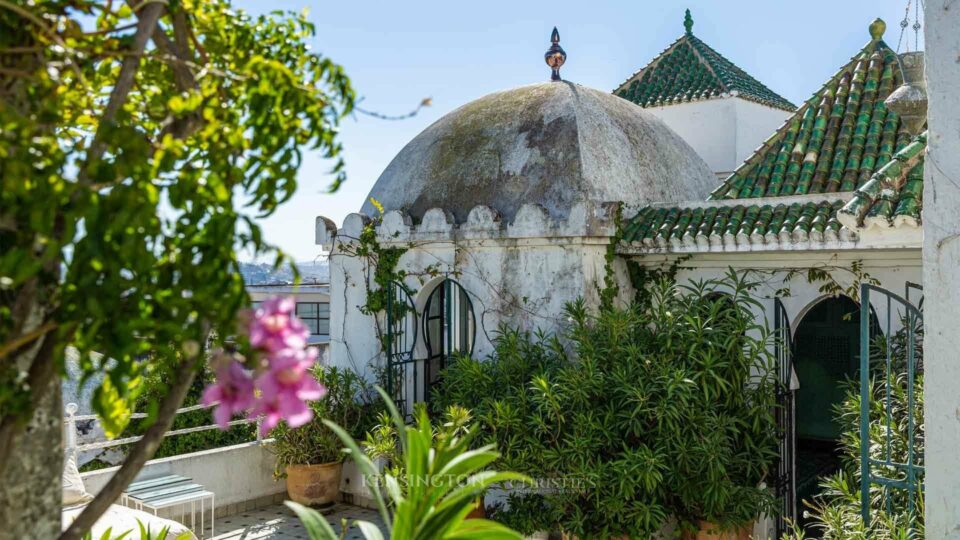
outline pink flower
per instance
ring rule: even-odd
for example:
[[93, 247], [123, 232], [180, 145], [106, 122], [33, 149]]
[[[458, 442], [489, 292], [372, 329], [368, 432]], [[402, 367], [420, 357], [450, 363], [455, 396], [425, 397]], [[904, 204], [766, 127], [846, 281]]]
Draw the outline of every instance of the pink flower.
[[248, 328], [250, 345], [257, 350], [254, 360], [259, 374], [255, 379], [243, 366], [241, 357], [219, 355], [216, 382], [205, 389], [202, 402], [206, 405], [218, 404], [213, 416], [224, 430], [234, 414], [247, 411], [250, 419], [262, 416], [261, 432], [266, 434], [284, 419], [292, 428], [301, 426], [312, 420], [313, 414], [306, 402], [322, 398], [326, 391], [315, 379], [310, 371], [318, 356], [316, 349], [306, 347], [310, 331], [295, 315], [296, 301], [291, 297], [276, 296], [266, 301], [252, 313], [241, 313], [241, 323]]
[[285, 297], [277, 296], [265, 301], [255, 312], [250, 325], [250, 342], [253, 347], [262, 349], [269, 353], [290, 349], [302, 350], [306, 346], [309, 335], [309, 330], [294, 314], [296, 303], [292, 297]]
[[313, 414], [305, 402], [319, 399], [325, 394], [325, 390], [315, 379], [310, 370], [317, 358], [317, 353], [314, 348], [300, 350], [284, 349], [271, 356], [268, 370], [256, 379], [256, 387], [261, 392], [251, 416], [264, 415], [260, 430], [264, 433], [272, 429], [281, 420], [285, 420], [292, 428], [301, 426], [312, 420]]
[[221, 428], [226, 429], [230, 420], [233, 415], [249, 409], [254, 404], [254, 382], [251, 376], [237, 360], [229, 357], [224, 357], [216, 373], [216, 379], [214, 383], [206, 388], [202, 397], [201, 403], [208, 406], [218, 404], [213, 413], [214, 419]]

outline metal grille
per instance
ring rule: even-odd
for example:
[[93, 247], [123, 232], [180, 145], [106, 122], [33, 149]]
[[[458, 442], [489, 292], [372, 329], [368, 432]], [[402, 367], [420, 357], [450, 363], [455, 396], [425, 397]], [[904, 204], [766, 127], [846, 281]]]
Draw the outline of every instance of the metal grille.
[[[918, 374], [922, 373], [922, 307], [889, 291], [864, 283], [861, 287], [861, 362], [860, 367], [861, 401], [860, 438], [870, 444], [861, 444], [861, 505], [863, 521], [869, 526], [872, 506], [882, 508], [887, 511], [904, 506], [919, 517], [923, 495], [922, 414], [917, 405]], [[870, 340], [870, 325], [868, 305], [886, 306], [884, 339]], [[920, 289], [914, 284], [907, 284], [908, 298], [912, 289]]]
[[777, 523], [777, 539], [786, 534], [791, 523], [796, 522], [795, 435], [794, 431], [795, 415], [795, 392], [792, 387], [793, 367], [793, 347], [790, 322], [785, 309], [778, 297], [775, 301], [775, 320], [776, 356], [778, 372], [778, 380], [777, 391], [778, 405], [776, 413], [777, 426], [780, 437], [779, 457], [777, 465], [776, 493], [781, 505], [781, 510]]
[[413, 358], [418, 329], [416, 308], [409, 291], [403, 283], [391, 282], [387, 291], [385, 351], [387, 355], [387, 368], [385, 376], [388, 395], [392, 396], [399, 411], [408, 411], [408, 407], [420, 399], [419, 376], [418, 360]]

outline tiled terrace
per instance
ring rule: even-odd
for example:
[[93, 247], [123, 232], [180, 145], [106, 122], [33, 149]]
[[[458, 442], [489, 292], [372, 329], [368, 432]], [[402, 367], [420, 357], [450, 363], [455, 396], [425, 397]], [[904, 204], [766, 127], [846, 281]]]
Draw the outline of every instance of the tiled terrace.
[[[292, 539], [308, 539], [307, 534], [300, 522], [290, 510], [281, 504], [243, 512], [215, 520], [215, 540]], [[379, 526], [385, 537], [389, 537], [377, 511], [344, 504], [339, 504], [326, 514], [327, 519], [338, 533], [344, 518], [350, 523], [357, 519], [369, 521]], [[350, 526], [345, 537], [348, 540], [365, 538], [356, 527]], [[204, 531], [204, 538], [208, 537], [209, 531]]]

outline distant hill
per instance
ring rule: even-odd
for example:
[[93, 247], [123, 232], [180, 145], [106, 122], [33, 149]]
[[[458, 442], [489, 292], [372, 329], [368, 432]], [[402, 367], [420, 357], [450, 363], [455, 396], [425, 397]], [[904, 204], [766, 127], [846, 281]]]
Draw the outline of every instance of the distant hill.
[[[275, 272], [271, 264], [263, 263], [240, 263], [241, 272], [247, 285], [280, 284], [293, 283], [293, 272], [285, 265]], [[329, 273], [328, 260], [300, 262], [295, 263], [300, 273], [302, 283], [329, 283]]]

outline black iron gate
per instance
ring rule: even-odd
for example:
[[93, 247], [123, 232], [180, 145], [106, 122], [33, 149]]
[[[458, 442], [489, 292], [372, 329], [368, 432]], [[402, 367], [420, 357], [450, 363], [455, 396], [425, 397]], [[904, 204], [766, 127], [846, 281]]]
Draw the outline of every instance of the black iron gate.
[[794, 422], [795, 418], [795, 391], [793, 383], [793, 346], [790, 320], [780, 299], [776, 298], [774, 304], [774, 324], [776, 357], [778, 373], [776, 418], [780, 440], [779, 457], [775, 482], [776, 494], [781, 505], [781, 512], [777, 520], [777, 539], [785, 534], [791, 524], [796, 522], [796, 478]]
[[386, 308], [386, 331], [383, 345], [387, 358], [387, 366], [385, 376], [386, 390], [394, 400], [398, 409], [403, 412], [408, 412], [412, 404], [420, 400], [418, 361], [414, 359], [414, 349], [416, 342], [418, 329], [416, 308], [409, 291], [404, 284], [397, 282], [390, 282], [387, 289]]

